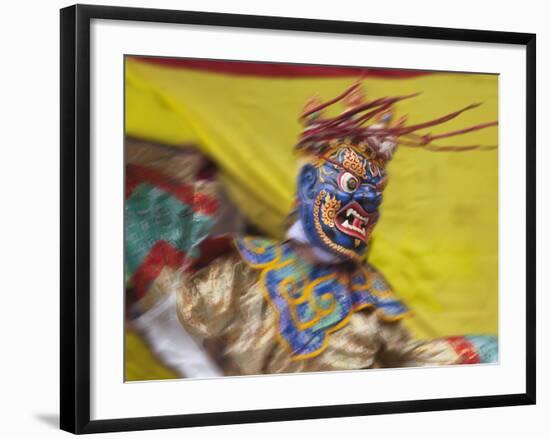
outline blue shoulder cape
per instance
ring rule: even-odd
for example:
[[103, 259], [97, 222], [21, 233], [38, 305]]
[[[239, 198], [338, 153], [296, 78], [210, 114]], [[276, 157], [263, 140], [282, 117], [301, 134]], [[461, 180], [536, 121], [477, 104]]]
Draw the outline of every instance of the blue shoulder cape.
[[392, 294], [391, 289], [379, 272], [369, 265], [357, 266], [351, 269], [345, 268], [341, 264], [327, 265], [313, 265], [300, 258], [290, 243], [286, 242], [282, 243], [263, 238], [245, 237], [234, 241], [243, 260], [251, 267], [260, 271], [260, 284], [265, 298], [277, 313], [279, 338], [288, 349], [294, 361], [315, 357], [326, 348], [331, 333], [345, 326], [349, 321], [353, 313], [366, 308], [374, 308], [382, 319], [390, 321], [401, 319], [408, 313], [407, 308]]

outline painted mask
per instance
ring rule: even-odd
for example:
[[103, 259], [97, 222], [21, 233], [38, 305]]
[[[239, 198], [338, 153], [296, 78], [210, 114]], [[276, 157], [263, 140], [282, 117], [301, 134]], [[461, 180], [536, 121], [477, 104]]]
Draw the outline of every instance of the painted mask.
[[[434, 145], [433, 140], [451, 137], [497, 125], [497, 120], [434, 135], [417, 132], [454, 119], [466, 111], [476, 108], [480, 104], [473, 104], [443, 116], [417, 124], [407, 125], [407, 117], [403, 116], [393, 123], [393, 108], [398, 102], [415, 97], [418, 93], [400, 96], [379, 98], [367, 102], [361, 88], [361, 83], [357, 82], [337, 97], [325, 102], [316, 97], [307, 102], [300, 119], [304, 127], [295, 150], [310, 160], [301, 168], [298, 181], [298, 202], [297, 209], [306, 237], [310, 243], [331, 253], [347, 259], [361, 259], [365, 254], [371, 233], [379, 217], [378, 209], [382, 200], [381, 193], [387, 181], [385, 166], [392, 158], [398, 143], [404, 146], [428, 149], [432, 151], [466, 151], [474, 149], [492, 149], [496, 146], [480, 145], [448, 146]], [[325, 109], [341, 101], [345, 103], [345, 111], [333, 117], [327, 117], [323, 113]]]
[[315, 245], [336, 255], [350, 259], [359, 259], [365, 254], [371, 233], [379, 217], [378, 209], [382, 200], [382, 191], [387, 180], [385, 172], [380, 161], [371, 156], [368, 149], [343, 141], [335, 143], [322, 155], [313, 162], [302, 167], [299, 175], [298, 186], [298, 213], [308, 240]]

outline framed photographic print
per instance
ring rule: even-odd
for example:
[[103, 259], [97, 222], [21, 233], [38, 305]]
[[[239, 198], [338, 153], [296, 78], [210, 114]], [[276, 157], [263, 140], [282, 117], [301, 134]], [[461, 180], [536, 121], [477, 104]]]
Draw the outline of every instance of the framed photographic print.
[[515, 405], [535, 404], [535, 34], [194, 12], [77, 5], [61, 10], [61, 428], [76, 433], [85, 433]]

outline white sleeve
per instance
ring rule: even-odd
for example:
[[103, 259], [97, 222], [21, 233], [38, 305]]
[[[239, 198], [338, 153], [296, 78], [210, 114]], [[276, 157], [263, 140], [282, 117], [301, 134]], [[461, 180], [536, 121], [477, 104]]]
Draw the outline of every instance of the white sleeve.
[[223, 376], [222, 371], [208, 355], [202, 347], [201, 341], [186, 331], [178, 319], [176, 307], [176, 293], [173, 291], [134, 321], [135, 326], [141, 333], [157, 357], [166, 365], [187, 378], [202, 378]]

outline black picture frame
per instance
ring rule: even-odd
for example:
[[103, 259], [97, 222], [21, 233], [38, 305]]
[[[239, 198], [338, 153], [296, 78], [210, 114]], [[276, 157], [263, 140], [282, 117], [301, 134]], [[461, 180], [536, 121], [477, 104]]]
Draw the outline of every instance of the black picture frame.
[[[246, 423], [411, 412], [536, 404], [535, 302], [535, 208], [536, 74], [536, 34], [352, 22], [167, 10], [81, 5], [61, 9], [61, 61], [60, 65], [61, 103], [61, 281], [60, 424], [62, 429], [74, 433], [89, 433]], [[502, 395], [293, 408], [116, 419], [90, 420], [90, 133], [90, 23], [92, 19], [120, 20], [330, 33], [412, 38], [522, 45], [526, 47], [526, 143], [527, 147], [526, 242], [526, 323], [526, 393]]]

